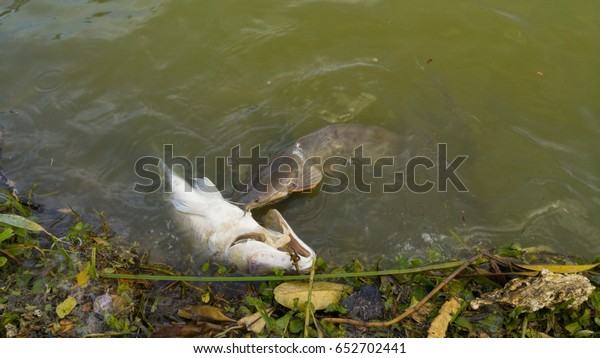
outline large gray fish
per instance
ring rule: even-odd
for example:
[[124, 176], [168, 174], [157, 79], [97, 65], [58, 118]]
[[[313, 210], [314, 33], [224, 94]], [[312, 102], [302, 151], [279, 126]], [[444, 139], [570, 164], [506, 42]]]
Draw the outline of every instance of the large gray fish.
[[218, 190], [208, 178], [195, 179], [193, 187], [177, 175], [171, 172], [163, 163], [162, 167], [166, 180], [171, 183], [171, 192], [167, 195], [175, 210], [176, 225], [189, 233], [193, 251], [202, 252], [204, 257], [223, 263], [233, 265], [241, 271], [252, 274], [263, 274], [271, 272], [276, 268], [288, 271], [309, 271], [316, 256], [315, 252], [298, 237], [277, 210], [270, 210], [263, 219], [264, 228], [248, 213], [226, 201]]
[[[257, 177], [253, 178], [247, 191], [237, 191], [231, 200], [241, 205], [243, 209], [249, 210], [271, 204], [286, 197], [291, 193], [305, 191], [315, 188], [323, 179], [324, 173], [329, 169], [324, 165], [327, 158], [337, 157], [350, 159], [358, 147], [362, 148], [364, 157], [375, 159], [385, 156], [394, 158], [396, 165], [402, 165], [410, 156], [423, 155], [435, 159], [430, 150], [435, 151], [435, 143], [433, 138], [418, 132], [409, 133], [403, 137], [379, 127], [354, 124], [337, 124], [328, 126], [300, 138], [274, 159], [271, 164], [260, 171]], [[423, 152], [424, 147], [427, 151]]]

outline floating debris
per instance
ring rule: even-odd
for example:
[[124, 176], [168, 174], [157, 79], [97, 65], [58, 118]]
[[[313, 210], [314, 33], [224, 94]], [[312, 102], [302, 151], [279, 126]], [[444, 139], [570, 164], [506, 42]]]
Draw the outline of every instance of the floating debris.
[[557, 305], [572, 300], [568, 307], [570, 308], [579, 306], [586, 301], [594, 289], [594, 287], [587, 278], [581, 275], [575, 275], [556, 274], [545, 270], [540, 272], [540, 276], [513, 279], [506, 284], [504, 288], [483, 295], [481, 298], [471, 301], [470, 305], [472, 309], [477, 309], [483, 305], [487, 305], [497, 303], [502, 303], [520, 307], [526, 312], [534, 312], [544, 308], [553, 308]]

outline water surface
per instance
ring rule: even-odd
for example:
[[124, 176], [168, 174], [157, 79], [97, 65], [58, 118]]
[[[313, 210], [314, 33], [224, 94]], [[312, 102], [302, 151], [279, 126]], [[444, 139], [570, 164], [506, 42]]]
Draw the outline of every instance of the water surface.
[[[380, 126], [400, 134], [415, 129], [429, 133], [437, 142], [448, 143], [450, 155], [470, 156], [458, 172], [471, 193], [459, 195], [451, 186], [448, 193], [372, 195], [351, 191], [335, 195], [296, 195], [276, 205], [299, 235], [327, 259], [393, 257], [398, 254], [423, 255], [438, 247], [450, 256], [471, 253], [475, 246], [494, 247], [513, 241], [525, 246], [544, 245], [556, 251], [590, 258], [600, 253], [600, 103], [600, 5], [594, 1], [465, 1], [443, 2], [358, 1], [62, 1], [5, 1], [0, 17], [0, 123], [6, 131], [2, 162], [5, 172], [24, 189], [36, 184], [37, 197], [51, 209], [71, 205], [85, 216], [101, 210], [127, 239], [174, 263], [182, 260], [181, 240], [173, 227], [161, 195], [135, 193], [131, 188], [140, 179], [133, 170], [135, 161], [142, 156], [160, 155], [164, 144], [173, 144], [175, 155], [206, 158], [206, 175], [215, 176], [215, 157], [226, 156], [236, 144], [247, 150], [258, 143], [267, 154], [283, 148], [299, 137], [331, 123], [357, 123]], [[455, 242], [448, 230], [458, 232], [465, 244]]]

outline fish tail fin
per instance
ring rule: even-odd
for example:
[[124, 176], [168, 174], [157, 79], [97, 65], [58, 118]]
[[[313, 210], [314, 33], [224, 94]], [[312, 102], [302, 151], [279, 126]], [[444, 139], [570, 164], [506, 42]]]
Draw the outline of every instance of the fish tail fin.
[[188, 213], [197, 214], [202, 211], [205, 206], [225, 201], [218, 189], [209, 178], [197, 178], [193, 179], [193, 186], [186, 182], [184, 178], [175, 173], [161, 160], [158, 165], [163, 173], [165, 192], [168, 196], [168, 198], [178, 211]]

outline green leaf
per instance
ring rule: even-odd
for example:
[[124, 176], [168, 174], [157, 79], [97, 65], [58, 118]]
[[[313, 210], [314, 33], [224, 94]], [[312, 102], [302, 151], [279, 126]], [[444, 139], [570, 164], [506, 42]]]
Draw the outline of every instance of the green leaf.
[[600, 289], [596, 288], [592, 293], [590, 297], [590, 300], [593, 306], [596, 311], [600, 312]]
[[587, 330], [583, 329], [575, 333], [575, 337], [582, 338], [593, 337], [595, 333], [591, 330]]
[[43, 277], [35, 280], [32, 287], [31, 292], [36, 294], [40, 294], [45, 292], [45, 286], [48, 281], [47, 277]]
[[0, 242], [1, 242], [8, 239], [13, 236], [14, 231], [10, 228], [6, 228], [1, 234], [0, 232]]
[[591, 321], [591, 312], [589, 309], [585, 309], [583, 314], [578, 318], [578, 323], [583, 327], [581, 328], [586, 328], [590, 325]]
[[37, 232], [41, 231], [45, 231], [43, 227], [36, 223], [28, 219], [18, 215], [10, 214], [0, 214], [0, 222], [11, 226], [16, 227], [22, 228], [27, 230]]
[[523, 254], [523, 252], [521, 248], [517, 245], [513, 243], [511, 243], [506, 245], [499, 248], [498, 251], [498, 255], [501, 256], [506, 257], [521, 258]]
[[300, 319], [296, 318], [293, 318], [289, 323], [289, 328], [291, 333], [297, 333], [301, 332], [304, 328], [304, 321]]
[[275, 326], [278, 333], [278, 334], [283, 335], [286, 330], [288, 327], [290, 320], [292, 316], [291, 311], [285, 315], [281, 317], [275, 321]]
[[523, 308], [521, 306], [517, 306], [509, 313], [509, 317], [512, 318], [516, 318], [523, 312]]
[[469, 331], [471, 331], [473, 330], [473, 326], [471, 322], [465, 317], [461, 316], [459, 316], [453, 321], [453, 325], [454, 324]]
[[72, 311], [73, 309], [77, 304], [77, 300], [73, 297], [70, 296], [57, 306], [56, 311], [57, 314], [60, 319], [62, 319]]
[[26, 288], [31, 280], [32, 280], [33, 276], [29, 270], [25, 271], [16, 277], [15, 281], [18, 287], [25, 288]]
[[66, 259], [69, 264], [72, 264], [71, 260], [68, 254], [60, 244], [58, 238], [48, 232], [40, 225], [24, 217], [18, 215], [10, 214], [0, 214], [0, 222], [11, 226], [27, 230], [37, 232], [43, 232], [47, 234], [51, 238], [53, 242], [57, 247], [62, 256]]
[[217, 274], [221, 275], [226, 273], [228, 269], [227, 268], [226, 266], [222, 266], [220, 264], [217, 270]]
[[2, 256], [0, 256], [0, 267], [3, 267], [7, 262], [8, 261], [6, 257]]
[[123, 332], [128, 331], [129, 325], [129, 321], [126, 317], [122, 319], [118, 319], [118, 318], [111, 314], [109, 314], [105, 317], [105, 321], [109, 327], [110, 327], [114, 330], [119, 332]]
[[502, 327], [502, 325], [504, 318], [501, 313], [496, 311], [492, 313], [482, 320], [478, 321], [476, 324], [481, 327], [487, 332], [496, 333], [500, 331]]
[[582, 329], [582, 328], [578, 322], [574, 322], [566, 326], [565, 325], [565, 329], [570, 332], [568, 333], [574, 334]]

